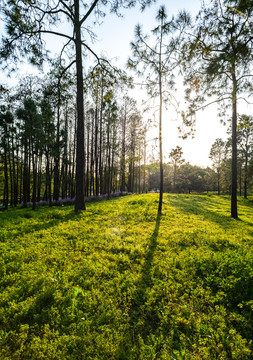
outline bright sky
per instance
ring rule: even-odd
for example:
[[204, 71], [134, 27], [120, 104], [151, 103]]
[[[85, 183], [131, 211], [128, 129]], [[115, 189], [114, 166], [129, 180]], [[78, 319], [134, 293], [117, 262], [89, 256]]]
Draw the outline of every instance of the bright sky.
[[[124, 11], [124, 18], [109, 14], [105, 17], [103, 23], [99, 26], [94, 27], [91, 20], [90, 24], [94, 30], [98, 37], [98, 41], [90, 46], [99, 55], [103, 54], [109, 59], [113, 60], [114, 64], [119, 67], [124, 67], [130, 54], [130, 41], [134, 40], [134, 28], [137, 23], [142, 24], [146, 33], [156, 25], [155, 18], [157, 11], [161, 5], [165, 5], [168, 16], [176, 15], [179, 10], [186, 9], [194, 15], [200, 7], [201, 0], [177, 0], [176, 2], [171, 0], [163, 1], [159, 0], [153, 5], [141, 13], [137, 7], [133, 9]], [[197, 114], [196, 131], [194, 139], [182, 140], [178, 138], [178, 133], [177, 128], [180, 124], [180, 119], [175, 122], [175, 114], [169, 111], [164, 113], [163, 122], [163, 132], [165, 161], [168, 161], [168, 155], [172, 148], [178, 145], [183, 148], [184, 155], [184, 159], [194, 165], [206, 166], [210, 166], [209, 154], [211, 146], [217, 137], [227, 139], [226, 128], [220, 123], [215, 106], [211, 106], [210, 108]], [[61, 48], [60, 40], [54, 38], [49, 40], [49, 45], [53, 54]], [[252, 109], [247, 105], [243, 104], [237, 108], [239, 113], [252, 113]], [[132, 96], [139, 100], [145, 98], [145, 93], [139, 89], [135, 89]], [[158, 129], [152, 129], [148, 134], [148, 140], [158, 136]], [[144, 119], [150, 118], [151, 114], [143, 114]], [[85, 59], [87, 65], [90, 64], [89, 59]], [[182, 94], [180, 101], [183, 101]], [[24, 71], [28, 72], [27, 67]]]
[[[102, 48], [104, 54], [110, 59], [117, 58], [116, 65], [124, 67], [130, 54], [130, 41], [134, 41], [134, 28], [137, 23], [142, 24], [146, 33], [157, 25], [155, 18], [157, 11], [161, 5], [165, 5], [169, 19], [173, 15], [177, 15], [178, 11], [185, 9], [192, 14], [196, 14], [200, 8], [201, 0], [177, 0], [176, 2], [171, 0], [163, 0], [156, 3], [142, 13], [139, 12], [137, 8], [125, 12], [124, 18], [117, 18], [114, 14], [106, 17], [103, 24], [96, 31], [100, 40], [101, 41], [93, 45], [93, 49], [99, 53]], [[220, 124], [220, 120], [216, 117], [216, 108], [213, 106], [206, 111], [201, 111], [197, 116], [195, 139], [182, 140], [178, 138], [178, 132], [177, 128], [181, 123], [180, 119], [175, 120], [175, 113], [171, 111], [164, 113], [163, 120], [163, 133], [165, 161], [168, 161], [168, 156], [172, 148], [178, 145], [182, 147], [184, 153], [183, 158], [187, 161], [194, 165], [207, 166], [211, 165], [209, 157], [210, 148], [216, 138], [220, 137], [226, 140], [226, 127]], [[140, 89], [136, 89], [134, 92], [134, 98], [144, 98], [145, 94]], [[151, 139], [158, 136], [158, 127], [148, 133], [148, 138]], [[144, 114], [144, 117], [150, 118], [150, 114]], [[148, 144], [152, 145], [152, 141]]]

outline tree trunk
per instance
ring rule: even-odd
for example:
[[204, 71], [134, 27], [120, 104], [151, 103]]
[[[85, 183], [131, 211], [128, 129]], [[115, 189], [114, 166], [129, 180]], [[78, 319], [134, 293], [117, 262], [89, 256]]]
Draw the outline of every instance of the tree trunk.
[[52, 204], [51, 193], [51, 173], [50, 166], [49, 153], [49, 149], [47, 149], [46, 154], [46, 190], [45, 194], [46, 198], [46, 201], [49, 201], [49, 206], [53, 205]]
[[23, 203], [25, 207], [28, 201], [29, 183], [28, 163], [28, 151], [27, 140], [25, 140], [24, 155], [24, 161], [23, 178]]
[[144, 177], [143, 190], [144, 194], [146, 191], [146, 132], [145, 130], [144, 145]]
[[10, 185], [10, 205], [13, 206], [13, 197], [14, 199], [13, 192], [13, 172], [11, 158], [10, 147], [9, 140], [8, 143], [8, 148], [9, 150], [8, 155], [9, 169]]
[[[20, 175], [19, 188], [19, 203], [22, 204], [23, 198], [23, 194], [22, 190], [23, 186], [23, 171], [22, 160], [22, 156], [21, 154], [20, 169], [20, 173], [19, 177]], [[22, 152], [21, 153], [22, 155]]]
[[237, 81], [235, 75], [235, 69], [233, 69], [232, 76], [233, 82], [232, 103], [233, 110], [232, 113], [232, 180], [231, 207], [231, 216], [236, 219], [237, 219], [238, 215], [237, 210]]
[[18, 190], [18, 186], [17, 184], [18, 180], [16, 172], [15, 156], [14, 147], [14, 136], [12, 136], [12, 160], [13, 178], [13, 202], [15, 207], [17, 206]]
[[218, 195], [220, 195], [220, 171], [218, 168]]
[[41, 171], [42, 165], [42, 153], [40, 153], [39, 157], [37, 173], [37, 202], [39, 202], [41, 198], [41, 193], [42, 177], [42, 169]]
[[160, 169], [160, 190], [159, 197], [158, 214], [161, 214], [162, 210], [163, 190], [163, 161], [162, 140], [162, 105], [163, 101], [162, 92], [162, 67], [161, 69], [162, 61], [162, 42], [163, 20], [161, 23], [161, 38], [160, 42], [159, 63], [159, 95], [160, 99], [159, 108], [159, 149]]
[[77, 115], [75, 111], [75, 119], [74, 134], [73, 147], [72, 162], [72, 166], [71, 183], [71, 199], [73, 199], [75, 195], [76, 189], [74, 176], [76, 163], [75, 164], [76, 150], [76, 146], [77, 128]]
[[76, 57], [76, 63], [77, 85], [77, 137], [76, 160], [76, 191], [75, 208], [75, 212], [86, 209], [85, 205], [84, 194], [84, 106], [83, 102], [84, 98], [83, 91], [83, 79], [82, 56], [81, 29], [81, 24], [79, 18], [79, 0], [74, 0], [75, 14], [75, 33], [76, 37], [75, 41]]
[[244, 182], [244, 198], [247, 199], [247, 182], [248, 178], [247, 180], [248, 176], [248, 155], [246, 151], [245, 166]]
[[86, 162], [86, 178], [85, 195], [88, 196], [89, 196], [89, 169], [90, 153], [89, 148], [90, 138], [89, 123], [87, 120], [87, 139], [86, 137], [87, 143], [86, 145], [87, 151], [86, 157], [87, 155]]
[[7, 154], [7, 150], [5, 147], [4, 152], [4, 209], [7, 210], [8, 208], [9, 195], [8, 178], [8, 169]]
[[29, 137], [28, 147], [29, 151], [28, 149], [28, 168], [27, 185], [27, 197], [28, 195], [27, 199], [29, 203], [31, 199], [31, 193], [30, 195], [31, 191], [31, 140]]
[[126, 134], [126, 102], [125, 105], [125, 109], [124, 114], [122, 120], [122, 145], [121, 162], [120, 168], [121, 174], [121, 192], [125, 191], [125, 156], [126, 150], [125, 146], [126, 138], [125, 140]]
[[60, 190], [60, 168], [59, 170], [60, 164], [60, 103], [61, 99], [60, 86], [60, 79], [58, 82], [58, 91], [57, 110], [57, 122], [56, 141], [56, 152], [54, 170], [54, 189], [53, 196], [54, 200], [59, 200]]
[[101, 84], [101, 96], [100, 115], [100, 119], [99, 130], [100, 134], [99, 145], [100, 152], [99, 153], [99, 170], [100, 188], [100, 194], [103, 194], [103, 165], [102, 161], [103, 151], [102, 152], [103, 129], [102, 124], [103, 124], [102, 120], [103, 116], [103, 79], [102, 77]]
[[93, 195], [94, 195], [94, 115], [92, 110], [91, 117], [91, 151], [90, 168], [90, 196]]
[[140, 147], [140, 143], [139, 146], [139, 177], [138, 181], [139, 185], [139, 189], [138, 191], [140, 195], [141, 192], [141, 156]]
[[[22, 174], [19, 174], [19, 147], [20, 146], [16, 145], [16, 185], [15, 198], [16, 196], [15, 201], [15, 202], [17, 206], [19, 199], [18, 201], [19, 193], [19, 184], [21, 181]], [[16, 143], [18, 142], [16, 137]]]
[[33, 147], [33, 144], [32, 147], [32, 158], [33, 176], [33, 184], [32, 201], [32, 210], [35, 210], [36, 206], [36, 195], [37, 177], [37, 160], [35, 159], [35, 155]]
[[108, 118], [107, 131], [107, 136], [106, 153], [106, 157], [107, 169], [106, 174], [107, 192], [107, 196], [109, 200], [110, 196], [110, 162], [110, 130], [109, 120]]
[[52, 162], [50, 162], [49, 165], [49, 178], [48, 191], [49, 203], [49, 207], [52, 207]]
[[98, 132], [98, 90], [97, 88], [96, 97], [96, 101], [95, 118], [95, 179], [96, 183], [95, 184], [95, 188], [96, 196], [100, 195], [99, 194], [99, 186], [98, 169]]
[[62, 199], [65, 199], [67, 196], [67, 186], [68, 166], [68, 159], [67, 155], [68, 143], [68, 112], [67, 110], [68, 104], [66, 101], [65, 110], [65, 115], [64, 134], [64, 142], [62, 166], [62, 196], [61, 194]]
[[242, 164], [240, 161], [239, 166], [239, 193], [241, 197], [242, 194]]

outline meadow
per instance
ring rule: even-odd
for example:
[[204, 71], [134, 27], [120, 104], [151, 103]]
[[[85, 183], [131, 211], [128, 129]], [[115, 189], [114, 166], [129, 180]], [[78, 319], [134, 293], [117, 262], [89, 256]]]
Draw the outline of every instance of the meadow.
[[30, 208], [10, 210], [0, 213], [0, 360], [31, 359], [86, 359], [94, 360], [107, 359], [129, 360], [136, 359], [169, 359], [173, 360], [194, 359], [253, 359], [253, 201], [239, 198], [238, 210], [239, 220], [230, 218], [230, 198], [225, 196], [205, 195], [164, 195], [163, 214], [157, 217], [158, 194], [145, 194], [128, 196], [87, 204], [87, 211], [76, 215], [72, 206], [52, 207], [42, 207], [33, 212]]

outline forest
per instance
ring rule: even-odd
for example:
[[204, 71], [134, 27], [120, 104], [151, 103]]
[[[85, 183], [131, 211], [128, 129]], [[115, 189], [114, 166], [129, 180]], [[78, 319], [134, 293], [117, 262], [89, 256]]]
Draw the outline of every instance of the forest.
[[[253, 358], [252, 334], [253, 330], [253, 260], [252, 253], [253, 195], [253, 116], [250, 112], [252, 107], [253, 31], [253, 4], [251, 0], [199, 1], [197, 14], [180, 9], [173, 15], [166, 6], [155, 0], [6, 0], [0, 2], [0, 70], [3, 75], [0, 84], [0, 359], [92, 359], [236, 360]], [[178, 139], [184, 141], [193, 136], [202, 110], [206, 111], [215, 105], [216, 116], [226, 128], [226, 139], [218, 131], [208, 154], [209, 165], [201, 166], [185, 159], [182, 141], [175, 146], [167, 143], [166, 125], [177, 119]], [[123, 21], [124, 13], [133, 9], [142, 22], [131, 29], [131, 40], [125, 67], [116, 66], [112, 58], [95, 52], [96, 29], [114, 17]], [[32, 66], [36, 71], [23, 75], [18, 66]], [[145, 12], [153, 10], [153, 24], [145, 23]], [[53, 55], [49, 49], [51, 40], [59, 52]]]
[[[31, 77], [24, 78], [14, 93], [9, 92], [1, 98], [12, 106], [2, 105], [1, 110], [1, 185], [0, 189], [2, 208], [7, 210], [8, 206], [27, 205], [33, 206], [68, 201], [74, 202], [75, 194], [76, 121], [76, 112], [74, 102], [74, 85], [71, 77], [58, 79], [53, 72], [43, 79]], [[87, 77], [90, 101], [86, 105], [87, 110], [85, 118], [85, 174], [85, 197], [109, 196], [117, 192], [142, 193], [159, 190], [159, 163], [151, 153], [148, 157], [146, 149], [146, 136], [147, 128], [143, 121], [135, 101], [126, 95], [120, 98], [119, 88], [126, 87], [125, 79], [120, 80], [118, 84], [111, 85], [113, 79], [103, 77], [103, 70], [96, 69], [96, 73], [91, 72]], [[210, 150], [211, 168], [198, 167], [185, 162], [182, 157], [182, 149], [179, 145], [169, 153], [170, 163], [164, 163], [164, 191], [174, 193], [205, 193], [212, 192], [231, 194], [231, 140], [224, 141], [218, 137]], [[238, 192], [246, 198], [252, 186], [253, 156], [252, 148], [253, 140], [253, 120], [251, 116], [243, 115], [239, 117], [237, 138], [238, 144]], [[95, 98], [95, 104], [91, 103], [93, 94]]]
[[[69, 79], [64, 79], [58, 88], [51, 77], [42, 80], [30, 77], [23, 80], [17, 93], [12, 94], [8, 93], [8, 100], [15, 112], [11, 112], [2, 106], [1, 119], [2, 138], [1, 145], [2, 150], [1, 175], [1, 197], [4, 210], [18, 204], [35, 206], [47, 203], [51, 206], [59, 201], [74, 201], [75, 194], [76, 116], [73, 101], [73, 85]], [[159, 190], [159, 163], [154, 159], [149, 164], [146, 149], [146, 129], [134, 100], [126, 96], [118, 100], [111, 89], [98, 89], [98, 85], [95, 81], [91, 91], [97, 91], [95, 108], [90, 105], [86, 115], [85, 142], [85, 196], [88, 197], [113, 194], [118, 192], [141, 193]], [[212, 168], [202, 168], [185, 163], [182, 157], [182, 149], [178, 146], [170, 152], [170, 163], [164, 165], [164, 192], [195, 193], [215, 192], [227, 194], [231, 193], [231, 141], [225, 142], [218, 138], [210, 150], [210, 157], [213, 164]], [[243, 115], [239, 120], [238, 141], [239, 166], [238, 179], [239, 194], [246, 197], [252, 175], [252, 129], [253, 123], [250, 116]], [[100, 91], [107, 92], [102, 101]], [[32, 99], [32, 94], [36, 94], [36, 98]], [[93, 81], [94, 74], [89, 74]]]
[[[236, 200], [238, 188], [241, 196], [243, 190], [245, 198], [251, 188], [252, 166], [253, 121], [251, 115], [237, 114], [236, 107], [240, 95], [247, 103], [251, 94], [250, 70], [252, 54], [251, 49], [251, 33], [252, 23], [249, 18], [251, 7], [239, 4], [249, 15], [239, 17], [237, 12], [225, 7], [226, 13], [224, 18], [224, 6], [218, 3], [203, 9], [195, 27], [188, 13], [181, 11], [177, 17], [168, 18], [165, 7], [161, 6], [157, 14], [157, 27], [151, 31], [154, 37], [149, 45], [147, 36], [138, 24], [135, 30], [135, 42], [131, 42], [131, 53], [126, 66], [138, 75], [142, 73], [148, 95], [153, 99], [157, 98], [159, 111], [159, 136], [153, 139], [153, 152], [147, 152], [147, 131], [152, 124], [144, 118], [143, 111], [129, 94], [135, 80], [123, 69], [115, 68], [110, 61], [95, 54], [96, 63], [86, 72], [82, 64], [82, 51], [94, 53], [81, 38], [82, 26], [90, 12], [81, 18], [82, 4], [75, 4], [70, 8], [64, 3], [57, 4], [55, 10], [49, 2], [45, 5], [11, 3], [1, 8], [6, 26], [6, 35], [2, 39], [1, 60], [5, 69], [12, 69], [19, 54], [38, 66], [44, 62], [49, 62], [49, 72], [42, 76], [26, 76], [12, 89], [1, 84], [1, 120], [0, 124], [1, 138], [0, 199], [3, 207], [32, 204], [33, 209], [39, 204], [74, 199], [76, 211], [85, 208], [84, 199], [91, 196], [111, 195], [116, 192], [140, 193], [154, 190], [160, 192], [160, 209], [163, 192], [196, 192], [221, 191], [232, 196], [231, 216], [237, 218]], [[211, 168], [199, 168], [183, 161], [182, 148], [178, 146], [170, 151], [169, 159], [164, 165], [163, 148], [162, 119], [164, 111], [174, 105], [175, 76], [178, 71], [184, 72], [185, 94], [188, 104], [187, 110], [179, 109], [185, 125], [191, 132], [194, 125], [194, 117], [199, 108], [208, 106], [209, 97], [220, 105], [220, 115], [222, 120], [228, 116], [229, 108], [232, 113], [232, 121], [228, 120], [228, 139], [224, 141], [218, 137], [210, 150]], [[56, 59], [48, 58], [42, 37], [44, 33], [65, 37], [67, 41]], [[72, 37], [64, 33], [57, 33], [50, 21], [61, 22], [64, 15], [77, 26]], [[113, 12], [120, 11], [120, 3], [107, 3]], [[203, 28], [203, 23], [208, 16], [214, 29]], [[95, 9], [101, 17], [99, 6], [95, 0], [89, 11]], [[75, 44], [75, 60], [70, 53], [71, 45]], [[224, 35], [219, 29], [225, 25]], [[76, 77], [72, 67], [76, 63]], [[126, 2], [125, 6], [131, 7], [131, 2]], [[221, 45], [222, 37], [227, 41]], [[160, 145], [157, 153], [156, 142]], [[200, 61], [202, 70], [198, 68]], [[230, 38], [225, 35], [232, 34]]]

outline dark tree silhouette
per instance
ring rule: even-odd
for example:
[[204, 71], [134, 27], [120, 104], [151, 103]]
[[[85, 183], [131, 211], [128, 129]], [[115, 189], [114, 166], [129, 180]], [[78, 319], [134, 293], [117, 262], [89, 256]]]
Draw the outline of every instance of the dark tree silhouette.
[[[98, 62], [101, 61], [83, 38], [84, 31], [93, 37], [92, 31], [85, 26], [88, 18], [94, 13], [99, 17], [104, 16], [103, 7], [109, 7], [111, 12], [118, 14], [121, 7], [129, 8], [136, 5], [136, 1], [128, 0], [106, 0], [101, 3], [99, 0], [95, 0], [88, 4], [84, 4], [81, 0], [73, 0], [69, 1], [61, 0], [55, 3], [48, 1], [35, 0], [34, 2], [23, 0], [14, 1], [8, 0], [3, 10], [4, 17], [6, 26], [7, 36], [2, 38], [2, 45], [0, 51], [0, 62], [6, 64], [6, 60], [11, 59], [18, 62], [20, 55], [28, 58], [32, 64], [41, 65], [47, 55], [44, 45], [44, 40], [43, 35], [47, 34], [65, 39], [65, 43], [62, 48], [61, 55], [65, 52], [67, 55], [74, 47], [74, 57], [65, 70], [76, 64], [76, 70], [77, 127], [76, 144], [76, 194], [75, 211], [85, 210], [84, 191], [84, 93], [83, 70], [83, 50], [88, 51], [94, 55]], [[58, 23], [67, 21], [72, 26], [72, 32], [68, 33], [58, 31], [57, 27]], [[154, 0], [138, 0], [142, 10]]]
[[[186, 82], [189, 86], [188, 93], [188, 99], [191, 99], [190, 114], [207, 106], [206, 97], [214, 96], [214, 102], [222, 103], [224, 110], [228, 107], [223, 105], [229, 103], [231, 107], [232, 137], [232, 183], [231, 206], [231, 215], [234, 219], [238, 217], [237, 208], [237, 110], [238, 96], [251, 87], [249, 79], [251, 76], [251, 69], [253, 62], [253, 24], [250, 19], [253, 13], [253, 6], [247, 2], [240, 2], [239, 5], [234, 1], [225, 1], [222, 3], [219, 1], [214, 1], [207, 6], [203, 5], [193, 25], [193, 32], [189, 31], [189, 37], [183, 44], [182, 48], [185, 60]], [[246, 16], [241, 15], [231, 7], [226, 5], [238, 5], [236, 9], [246, 14]], [[195, 91], [198, 95], [193, 98], [192, 95]]]

